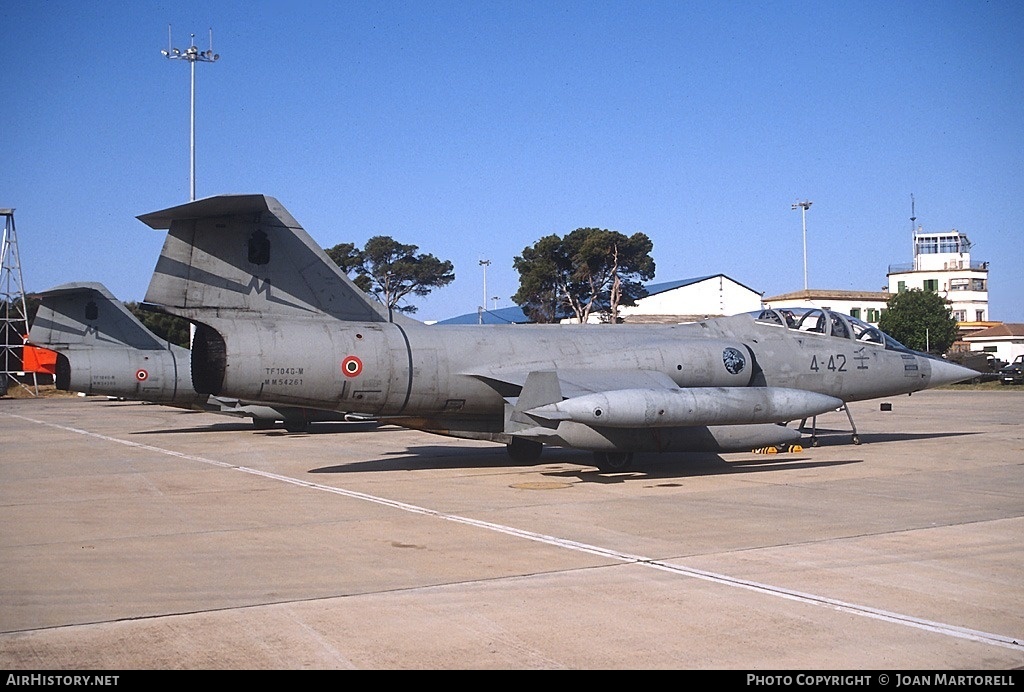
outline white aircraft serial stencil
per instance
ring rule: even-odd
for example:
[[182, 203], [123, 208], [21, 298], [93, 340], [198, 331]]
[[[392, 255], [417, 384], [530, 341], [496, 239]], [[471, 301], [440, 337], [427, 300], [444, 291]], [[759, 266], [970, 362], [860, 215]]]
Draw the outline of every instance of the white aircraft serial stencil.
[[917, 391], [965, 379], [973, 371], [909, 350], [865, 323], [820, 309], [793, 321], [774, 310], [677, 325], [511, 325], [429, 326], [389, 312], [358, 289], [276, 199], [259, 194], [211, 197], [137, 217], [152, 228], [169, 230], [145, 299], [147, 304], [196, 323], [190, 366], [195, 390], [205, 394], [361, 413], [407, 427], [450, 436], [504, 443], [517, 463], [536, 459], [546, 444], [592, 451], [599, 470], [627, 469], [636, 451], [734, 451], [795, 442], [801, 433], [782, 424], [841, 408], [848, 402]]
[[41, 302], [30, 330], [29, 343], [57, 352], [55, 384], [57, 389], [136, 400], [194, 410], [208, 411], [251, 418], [255, 429], [269, 429], [281, 420], [289, 431], [306, 430], [311, 422], [347, 420], [339, 412], [249, 402], [197, 393], [192, 386], [189, 349], [163, 340], [151, 331], [100, 283], [80, 282], [62, 285], [38, 294]]

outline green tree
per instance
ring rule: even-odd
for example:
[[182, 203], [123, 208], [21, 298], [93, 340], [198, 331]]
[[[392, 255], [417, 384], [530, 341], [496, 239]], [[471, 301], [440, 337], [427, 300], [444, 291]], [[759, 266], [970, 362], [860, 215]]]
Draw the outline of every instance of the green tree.
[[939, 354], [946, 352], [957, 338], [957, 324], [950, 311], [949, 302], [933, 291], [924, 291], [920, 289], [912, 289], [894, 294], [888, 301], [887, 308], [882, 314], [879, 321], [879, 328], [888, 333], [894, 338], [911, 349]]
[[426, 296], [434, 289], [449, 285], [455, 278], [452, 262], [424, 253], [417, 254], [418, 246], [400, 243], [388, 236], [375, 236], [369, 239], [362, 250], [349, 243], [340, 244], [326, 250], [327, 254], [346, 273], [353, 277], [353, 281], [363, 290], [373, 295], [390, 310], [406, 313], [415, 313], [417, 309], [414, 305], [398, 305], [410, 295]]
[[128, 309], [144, 326], [155, 334], [160, 339], [186, 348], [190, 347], [190, 323], [186, 319], [176, 316], [158, 312], [143, 310], [137, 302], [129, 302], [124, 304]]
[[566, 310], [560, 303], [559, 296], [565, 277], [571, 273], [571, 262], [564, 252], [562, 240], [559, 236], [551, 234], [540, 239], [532, 246], [524, 248], [522, 255], [515, 257], [513, 265], [520, 275], [520, 288], [512, 298], [520, 306], [531, 321], [539, 323], [554, 323], [564, 316]]
[[535, 322], [553, 322], [564, 314], [571, 315], [584, 324], [592, 314], [600, 314], [603, 321], [617, 323], [620, 307], [635, 304], [636, 300], [646, 294], [641, 282], [651, 279], [655, 272], [655, 264], [651, 254], [653, 244], [649, 237], [639, 232], [628, 237], [620, 232], [594, 228], [578, 228], [563, 238], [553, 235], [543, 237], [514, 260], [514, 268], [520, 273], [520, 287], [513, 298]]
[[358, 273], [363, 269], [364, 261], [363, 252], [352, 243], [341, 243], [325, 250], [328, 256], [347, 274], [360, 289], [367, 293], [371, 293], [372, 281], [366, 273]]

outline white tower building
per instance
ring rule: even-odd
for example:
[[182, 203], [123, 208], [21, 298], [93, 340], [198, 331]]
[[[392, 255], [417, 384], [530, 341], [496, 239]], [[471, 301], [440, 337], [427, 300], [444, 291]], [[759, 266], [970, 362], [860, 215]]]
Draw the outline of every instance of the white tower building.
[[932, 290], [950, 301], [952, 314], [958, 323], [973, 322], [989, 321], [988, 293], [988, 262], [972, 261], [970, 254], [971, 244], [966, 234], [955, 230], [938, 233], [925, 233], [919, 226], [914, 234], [914, 259], [912, 264], [890, 265], [887, 275], [889, 292], [894, 293], [912, 289]]

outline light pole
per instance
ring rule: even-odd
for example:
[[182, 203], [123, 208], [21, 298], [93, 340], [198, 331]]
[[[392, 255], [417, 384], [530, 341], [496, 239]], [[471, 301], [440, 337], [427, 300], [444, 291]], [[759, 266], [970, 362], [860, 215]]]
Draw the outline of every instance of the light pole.
[[481, 324], [483, 323], [483, 311], [486, 310], [487, 300], [486, 273], [487, 268], [492, 262], [488, 259], [479, 260], [479, 264], [483, 269], [483, 299], [481, 305], [478, 322]]
[[171, 30], [169, 24], [168, 31], [168, 49], [160, 52], [169, 59], [186, 60], [190, 63], [191, 74], [190, 91], [190, 200], [195, 201], [195, 62], [216, 62], [219, 58], [219, 54], [214, 54], [212, 50], [212, 28], [210, 32], [210, 50], [199, 52], [194, 42], [195, 35], [191, 34], [191, 46], [183, 52], [176, 48], [171, 48]]
[[803, 239], [803, 258], [804, 280], [804, 290], [808, 291], [807, 252], [806, 214], [812, 203], [811, 201], [804, 200], [804, 201], [792, 204], [791, 209], [796, 211], [799, 207], [802, 211]]

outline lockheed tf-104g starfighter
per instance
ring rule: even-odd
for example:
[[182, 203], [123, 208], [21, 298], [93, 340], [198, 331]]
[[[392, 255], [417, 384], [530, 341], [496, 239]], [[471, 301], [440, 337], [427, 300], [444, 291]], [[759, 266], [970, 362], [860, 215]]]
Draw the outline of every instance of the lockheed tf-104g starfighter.
[[783, 424], [842, 408], [848, 402], [909, 393], [965, 379], [972, 371], [906, 348], [866, 323], [821, 309], [795, 318], [772, 310], [675, 325], [427, 325], [390, 312], [355, 286], [275, 198], [261, 195], [215, 196], [138, 217], [149, 227], [169, 230], [144, 301], [151, 307], [188, 319], [196, 325], [190, 361], [194, 389], [203, 394], [367, 414], [383, 421], [444, 435], [503, 443], [518, 463], [536, 459], [546, 444], [591, 451], [601, 470], [628, 468], [635, 452], [734, 451], [795, 442], [801, 433]]

